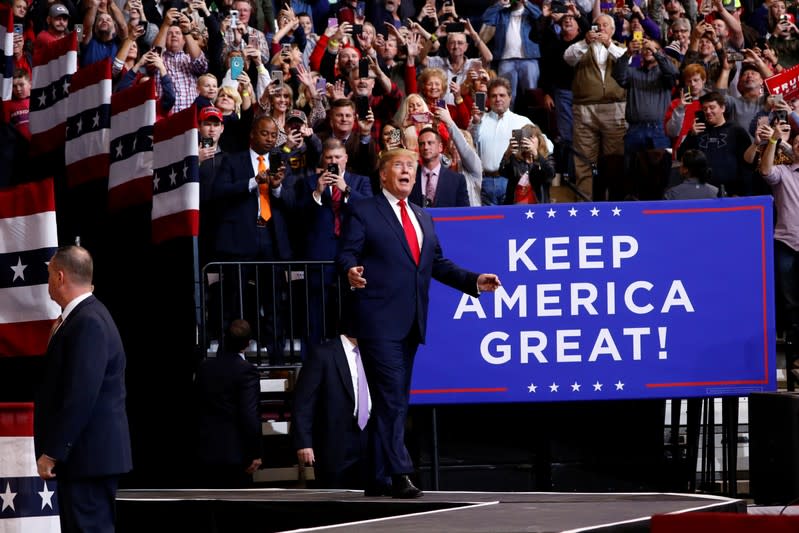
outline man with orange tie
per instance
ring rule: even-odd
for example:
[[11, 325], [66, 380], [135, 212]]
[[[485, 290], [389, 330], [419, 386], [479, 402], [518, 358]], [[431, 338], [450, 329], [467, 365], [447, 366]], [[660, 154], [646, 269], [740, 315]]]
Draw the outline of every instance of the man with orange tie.
[[[261, 116], [253, 122], [250, 135], [250, 146], [247, 151], [230, 154], [221, 166], [213, 187], [213, 197], [220, 209], [219, 222], [215, 234], [215, 252], [220, 261], [229, 262], [263, 261], [267, 262], [289, 260], [292, 254], [289, 242], [287, 212], [294, 207], [294, 187], [284, 184], [285, 168], [282, 155], [275, 149], [278, 133], [278, 126], [274, 119], [268, 116]], [[271, 317], [272, 303], [271, 284], [272, 273], [269, 269], [261, 271], [261, 310], [256, 309], [252, 302], [256, 301], [251, 291], [245, 290], [245, 298], [252, 298], [251, 302], [244, 302], [244, 318], [254, 324], [261, 312], [266, 316], [265, 325], [268, 331], [277, 332], [276, 317]], [[248, 288], [254, 286], [256, 271], [252, 268], [243, 268], [241, 284], [227, 284], [237, 295], [239, 286]], [[224, 312], [234, 313], [239, 307], [231, 308], [231, 299], [227, 297]], [[238, 269], [230, 269], [230, 279], [237, 275]], [[274, 279], [279, 281], [281, 277], [276, 273]], [[274, 347], [280, 346], [276, 338]]]
[[366, 495], [376, 495], [387, 492], [394, 498], [417, 498], [422, 492], [408, 479], [415, 469], [404, 443], [404, 427], [408, 408], [413, 361], [419, 344], [425, 341], [429, 286], [432, 278], [473, 296], [499, 288], [500, 282], [495, 274], [478, 274], [463, 269], [444, 257], [430, 215], [418, 206], [406, 201], [415, 184], [418, 154], [407, 149], [393, 149], [381, 153], [379, 167], [382, 190], [378, 195], [351, 203], [351, 217], [345, 222], [337, 264], [341, 273], [347, 277], [353, 295], [351, 333], [358, 340], [372, 399], [373, 434], [378, 444], [372, 448], [379, 455], [375, 459], [376, 465], [383, 465], [391, 477], [392, 487], [368, 487]]

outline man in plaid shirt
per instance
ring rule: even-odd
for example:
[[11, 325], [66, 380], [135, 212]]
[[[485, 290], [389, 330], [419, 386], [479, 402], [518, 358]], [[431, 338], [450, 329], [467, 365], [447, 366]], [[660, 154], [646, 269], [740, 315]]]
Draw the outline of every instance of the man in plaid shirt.
[[[190, 33], [191, 27], [190, 19], [173, 8], [167, 12], [158, 34], [154, 41], [154, 47], [160, 46], [164, 49], [163, 60], [168, 73], [172, 79], [176, 94], [176, 100], [172, 112], [178, 112], [191, 106], [198, 94], [197, 89], [197, 78], [208, 71], [208, 60], [197, 42]], [[157, 88], [160, 86], [160, 75], [156, 73]], [[173, 25], [173, 20], [177, 21], [177, 25]]]

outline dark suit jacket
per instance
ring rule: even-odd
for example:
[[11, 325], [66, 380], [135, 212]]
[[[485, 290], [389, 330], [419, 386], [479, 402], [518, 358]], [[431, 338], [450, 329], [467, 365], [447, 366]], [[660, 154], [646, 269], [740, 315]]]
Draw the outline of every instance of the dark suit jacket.
[[125, 404], [126, 397], [125, 372], [126, 359], [120, 335], [107, 308], [92, 295], [74, 308], [50, 340], [46, 355], [45, 374], [36, 396], [34, 416], [34, 437], [36, 458], [43, 453], [56, 459], [56, 472], [60, 479], [76, 479], [120, 474], [130, 471], [132, 467], [130, 439]]
[[353, 203], [350, 216], [342, 234], [341, 248], [337, 258], [338, 270], [345, 276], [351, 267], [359, 265], [364, 266], [364, 276], [367, 281], [366, 287], [352, 292], [355, 317], [352, 321], [352, 336], [361, 339], [401, 340], [406, 338], [415, 322], [418, 327], [420, 342], [424, 342], [427, 318], [429, 285], [432, 278], [471, 295], [477, 296], [477, 274], [463, 269], [444, 257], [429, 214], [414, 203], [409, 204], [421, 226], [423, 237], [419, 266], [415, 264], [401, 224], [384, 194]]
[[254, 365], [244, 360], [236, 353], [226, 352], [215, 358], [208, 358], [200, 365], [195, 378], [196, 401], [194, 407], [197, 411], [199, 417], [197, 443], [197, 457], [201, 463], [209, 465], [239, 465], [243, 468], [262, 455], [262, 430], [258, 411], [260, 388], [259, 374]]
[[[233, 154], [229, 154], [221, 166], [213, 184], [213, 199], [219, 206], [219, 224], [216, 230], [215, 249], [217, 253], [242, 259], [254, 258], [257, 254], [256, 222], [259, 204], [258, 191], [249, 191], [249, 181], [258, 171], [252, 167], [249, 150]], [[294, 206], [294, 188], [284, 180], [279, 199], [272, 191], [271, 200], [272, 218], [270, 222], [272, 234], [273, 253], [275, 260], [285, 260], [291, 258], [286, 212]]]
[[[312, 195], [317, 187], [318, 175], [314, 174], [304, 179], [302, 190], [298, 203], [302, 210], [307, 229], [306, 233], [303, 259], [314, 260], [334, 260], [338, 251], [339, 239], [334, 233], [335, 221], [332, 205], [332, 196], [329, 186], [321, 196], [322, 205], [317, 204]], [[351, 190], [349, 199], [342, 204], [341, 218], [343, 222], [348, 215], [350, 204], [364, 198], [373, 196], [371, 186], [368, 177], [345, 172], [344, 179]]]
[[349, 367], [341, 340], [337, 338], [322, 345], [312, 345], [304, 362], [295, 387], [294, 410], [292, 421], [292, 436], [295, 449], [313, 448], [316, 462], [315, 468], [325, 472], [341, 472], [361, 458], [347, 455], [359, 449], [357, 442], [360, 433], [354, 420], [355, 396]]
[[[469, 203], [466, 180], [463, 174], [455, 172], [447, 168], [442, 165], [441, 167], [436, 186], [436, 190], [433, 203], [430, 207], [469, 207]], [[423, 168], [420, 165], [417, 171], [416, 181], [408, 199], [411, 202], [421, 206], [425, 206], [424, 197], [422, 189], [422, 172]]]

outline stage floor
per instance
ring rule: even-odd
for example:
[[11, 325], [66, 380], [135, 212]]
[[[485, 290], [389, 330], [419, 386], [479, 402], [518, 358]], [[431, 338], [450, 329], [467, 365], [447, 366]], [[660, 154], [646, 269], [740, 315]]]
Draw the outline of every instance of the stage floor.
[[649, 531], [649, 518], [655, 514], [695, 512], [731, 512], [746, 513], [745, 501], [716, 496], [666, 493], [550, 493], [426, 492], [424, 497], [414, 500], [396, 500], [389, 498], [365, 498], [361, 492], [344, 491], [270, 489], [226, 490], [121, 490], [118, 494], [118, 532], [206, 531], [219, 533], [295, 531], [421, 532], [567, 532]]

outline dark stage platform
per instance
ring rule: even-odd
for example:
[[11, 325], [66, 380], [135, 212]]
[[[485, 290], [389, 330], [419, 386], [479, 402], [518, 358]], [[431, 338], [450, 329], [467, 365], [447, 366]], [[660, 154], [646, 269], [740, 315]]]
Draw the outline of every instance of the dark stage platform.
[[311, 490], [255, 489], [232, 491], [204, 490], [121, 490], [118, 495], [118, 533], [174, 531], [210, 532], [222, 533], [294, 531], [423, 532], [506, 532], [649, 532], [649, 518], [656, 514], [698, 512], [720, 512], [747, 513], [744, 500], [705, 495], [658, 493], [546, 493], [426, 492], [424, 497], [416, 500], [396, 500], [389, 498], [366, 498], [360, 492]]

